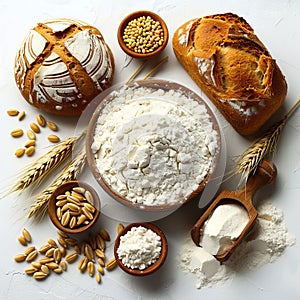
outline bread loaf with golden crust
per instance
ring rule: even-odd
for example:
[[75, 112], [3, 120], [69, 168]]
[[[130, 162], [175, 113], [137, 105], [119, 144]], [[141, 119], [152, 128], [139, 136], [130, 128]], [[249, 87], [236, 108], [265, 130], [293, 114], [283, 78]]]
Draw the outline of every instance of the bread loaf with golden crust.
[[34, 106], [46, 112], [66, 116], [79, 116], [86, 107], [98, 94], [112, 85], [114, 70], [114, 60], [112, 52], [104, 40], [102, 35], [98, 29], [84, 22], [77, 20], [59, 18], [40, 23], [30, 30], [17, 53], [15, 60], [15, 79], [20, 92], [27, 101]]
[[214, 104], [238, 133], [242, 135], [251, 135], [257, 132], [261, 127], [278, 109], [282, 104], [287, 94], [287, 83], [275, 60], [271, 56], [267, 49], [255, 34], [252, 28], [243, 18], [231, 13], [224, 13], [190, 20], [181, 26], [175, 31], [172, 42], [174, 52], [178, 60], [191, 77]]

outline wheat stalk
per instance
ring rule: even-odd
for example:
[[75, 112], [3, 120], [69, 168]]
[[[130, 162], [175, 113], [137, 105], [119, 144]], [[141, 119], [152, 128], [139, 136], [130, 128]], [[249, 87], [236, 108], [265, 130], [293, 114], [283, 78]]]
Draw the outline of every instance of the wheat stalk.
[[241, 174], [239, 185], [247, 180], [250, 174], [256, 170], [260, 162], [269, 155], [274, 155], [280, 136], [285, 125], [287, 121], [297, 107], [300, 102], [300, 98], [298, 100], [284, 117], [284, 118], [274, 125], [261, 137], [252, 143], [240, 156], [237, 162], [235, 167], [232, 172], [233, 175]]
[[128, 83], [132, 81], [142, 70], [145, 66], [147, 62], [148, 61], [144, 61], [138, 68], [129, 78], [126, 83]]
[[35, 218], [40, 220], [44, 217], [47, 211], [48, 204], [50, 197], [56, 188], [64, 183], [72, 180], [76, 180], [79, 175], [82, 171], [85, 165], [86, 161], [86, 153], [84, 149], [79, 152], [79, 153], [62, 171], [58, 177], [51, 183], [49, 187], [36, 196], [32, 197], [35, 198], [33, 205], [32, 203], [28, 210], [28, 218]]
[[1, 199], [10, 194], [17, 191], [21, 192], [29, 187], [42, 180], [45, 176], [47, 174], [58, 166], [69, 157], [72, 152], [73, 147], [78, 140], [84, 135], [82, 133], [78, 136], [69, 138], [52, 147], [48, 152], [38, 158], [23, 170], [21, 172], [14, 181], [15, 183], [6, 190], [0, 198]]
[[153, 67], [143, 78], [143, 80], [145, 80], [149, 78], [162, 64], [168, 61], [168, 57], [169, 56], [165, 57], [160, 61], [159, 60], [158, 64]]

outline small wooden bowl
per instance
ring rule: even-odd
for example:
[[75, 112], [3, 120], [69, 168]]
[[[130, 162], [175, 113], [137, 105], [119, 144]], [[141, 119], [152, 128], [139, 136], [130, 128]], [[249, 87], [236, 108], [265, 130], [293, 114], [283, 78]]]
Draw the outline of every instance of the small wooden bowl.
[[[168, 245], [167, 240], [163, 232], [155, 225], [151, 223], [132, 223], [124, 228], [118, 235], [115, 241], [114, 248], [114, 255], [117, 262], [117, 263], [122, 270], [129, 274], [136, 276], [143, 276], [151, 274], [158, 270], [163, 264], [165, 261], [167, 256], [168, 250]], [[120, 243], [120, 238], [124, 235], [134, 227], [138, 227], [140, 226], [144, 227], [153, 231], [158, 235], [160, 236], [161, 240], [161, 253], [159, 257], [154, 263], [143, 270], [129, 268], [123, 264], [117, 253]]]
[[[99, 217], [100, 213], [100, 200], [98, 195], [92, 187], [86, 183], [79, 181], [69, 181], [59, 186], [52, 194], [49, 201], [48, 206], [48, 213], [51, 220], [54, 225], [60, 230], [67, 233], [72, 234], [76, 234], [81, 233], [91, 228], [96, 222]], [[57, 216], [57, 209], [56, 205], [57, 199], [55, 198], [59, 195], [64, 194], [68, 191], [70, 191], [75, 187], [81, 187], [89, 191], [92, 195], [93, 201], [94, 201], [93, 205], [97, 211], [94, 212], [94, 216], [92, 220], [86, 225], [82, 224], [82, 226], [71, 228], [63, 226]]]
[[[158, 15], [154, 13], [155, 12], [140, 10], [142, 11], [137, 11], [130, 14], [123, 19], [119, 26], [117, 34], [118, 41], [120, 46], [125, 53], [134, 58], [141, 59], [148, 59], [153, 57], [159, 54], [166, 46], [168, 42], [169, 36], [168, 28], [167, 28], [166, 24], [162, 18]], [[141, 17], [143, 16], [149, 16], [154, 20], [159, 22], [163, 30], [164, 34], [164, 40], [161, 46], [160, 46], [153, 51], [148, 53], [142, 54], [144, 53], [138, 53], [128, 48], [125, 43], [123, 39], [123, 33], [125, 29], [129, 22], [137, 18]]]

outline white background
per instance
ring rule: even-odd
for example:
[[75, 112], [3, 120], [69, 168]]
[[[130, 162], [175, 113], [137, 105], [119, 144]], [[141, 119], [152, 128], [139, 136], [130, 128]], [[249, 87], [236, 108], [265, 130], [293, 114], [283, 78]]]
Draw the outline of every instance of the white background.
[[[38, 1], [1, 1], [0, 2], [0, 23], [1, 31], [0, 54], [0, 91], [1, 153], [0, 182], [2, 190], [12, 182], [17, 172], [26, 166], [33, 158], [16, 158], [13, 153], [26, 140], [14, 139], [8, 134], [13, 128], [20, 127], [26, 129], [38, 112], [23, 100], [14, 82], [13, 65], [14, 57], [21, 42], [30, 28], [40, 21], [51, 18], [66, 17], [81, 19], [99, 28], [114, 54], [116, 66], [115, 84], [125, 82], [141, 63], [137, 61], [129, 61], [119, 47], [116, 38], [118, 24], [125, 15], [139, 9], [146, 9], [154, 11], [163, 17], [169, 28], [171, 39], [176, 28], [189, 19], [215, 13], [234, 12], [245, 18], [265, 44], [279, 65], [286, 78], [289, 87], [286, 102], [276, 115], [270, 121], [268, 125], [281, 118], [300, 96], [300, 62], [299, 58], [300, 36], [300, 2], [295, 0], [249, 1], [173, 1], [169, 0], [155, 1], [106, 1], [100, 0], [70, 1], [66, 0]], [[68, 271], [61, 275], [51, 275], [46, 281], [38, 282], [24, 274], [25, 263], [17, 264], [13, 259], [14, 255], [25, 250], [16, 240], [23, 227], [28, 228], [33, 237], [33, 244], [39, 247], [50, 237], [56, 238], [56, 230], [47, 218], [41, 224], [33, 224], [22, 218], [30, 193], [25, 193], [21, 195], [13, 194], [0, 201], [0, 226], [1, 230], [0, 265], [0, 299], [183, 299], [249, 299], [299, 299], [300, 293], [299, 283], [300, 271], [299, 245], [288, 248], [278, 260], [257, 270], [240, 273], [229, 282], [211, 288], [195, 289], [196, 278], [191, 275], [185, 275], [178, 266], [177, 257], [182, 243], [189, 235], [189, 231], [199, 216], [199, 210], [196, 203], [190, 203], [174, 213], [156, 222], [165, 232], [169, 243], [169, 253], [166, 263], [157, 273], [145, 278], [134, 278], [117, 269], [103, 277], [101, 285], [97, 285], [95, 279], [79, 273], [76, 265], [70, 265]], [[283, 210], [287, 228], [299, 241], [300, 235], [299, 213], [300, 209], [299, 195], [300, 189], [300, 111], [298, 110], [289, 121], [283, 132], [274, 161], [278, 169], [278, 177], [275, 184], [262, 190], [257, 196], [271, 199], [274, 204]], [[169, 55], [169, 62], [161, 67], [156, 76], [182, 83], [201, 94], [200, 90], [175, 60], [170, 41], [163, 55]], [[227, 143], [227, 172], [233, 167], [235, 157], [247, 147], [251, 140], [240, 136], [216, 112], [224, 131]], [[77, 123], [75, 119], [69, 119], [45, 115], [60, 126], [60, 138], [66, 138], [74, 134]], [[113, 239], [116, 234], [116, 227], [122, 215], [117, 210], [109, 216], [101, 216], [98, 226], [107, 228]], [[46, 130], [38, 136], [36, 158], [47, 150], [48, 143], [45, 136], [51, 132]], [[22, 124], [5, 113], [8, 108], [16, 108], [26, 111], [27, 115]], [[95, 184], [87, 169], [83, 179], [91, 183]], [[228, 182], [220, 188], [236, 188], [232, 182]], [[107, 257], [112, 257], [112, 242], [107, 249]], [[154, 65], [154, 61], [149, 63], [148, 68]]]

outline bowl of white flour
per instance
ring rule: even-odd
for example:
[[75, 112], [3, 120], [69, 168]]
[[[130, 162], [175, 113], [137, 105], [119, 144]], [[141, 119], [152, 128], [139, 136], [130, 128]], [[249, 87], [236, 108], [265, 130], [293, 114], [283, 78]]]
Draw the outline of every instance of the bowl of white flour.
[[155, 211], [171, 210], [200, 195], [218, 163], [221, 145], [220, 138], [220, 131], [217, 120], [209, 107], [200, 96], [184, 86], [170, 81], [152, 79], [150, 80], [138, 81], [128, 84], [116, 89], [105, 97], [98, 106], [89, 123], [87, 131], [86, 150], [88, 164], [95, 178], [102, 188], [114, 199], [132, 208]]

